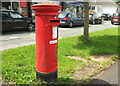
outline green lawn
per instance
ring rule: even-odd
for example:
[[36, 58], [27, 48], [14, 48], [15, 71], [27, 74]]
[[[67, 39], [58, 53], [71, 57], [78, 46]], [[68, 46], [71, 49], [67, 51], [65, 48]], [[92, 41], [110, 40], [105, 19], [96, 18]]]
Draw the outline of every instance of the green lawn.
[[[118, 28], [110, 28], [112, 29], [101, 30], [103, 31], [98, 31], [90, 33], [90, 40], [88, 41], [84, 40], [83, 36], [78, 36], [66, 38], [60, 39], [59, 40], [58, 47], [59, 45], [58, 52], [58, 72], [59, 82], [62, 83], [67, 83], [70, 81], [72, 84], [73, 78], [69, 76], [73, 73], [80, 68], [88, 66], [85, 62], [81, 61], [74, 60], [72, 59], [66, 58], [66, 56], [80, 56], [86, 59], [88, 59], [90, 55], [99, 54], [113, 54], [113, 55], [118, 53]], [[21, 84], [33, 84], [35, 83], [36, 75], [36, 69], [35, 71], [36, 64], [35, 59], [36, 61], [35, 50], [35, 45], [29, 45], [31, 46], [20, 47], [13, 49], [2, 51], [2, 73], [3, 81], [6, 82]]]

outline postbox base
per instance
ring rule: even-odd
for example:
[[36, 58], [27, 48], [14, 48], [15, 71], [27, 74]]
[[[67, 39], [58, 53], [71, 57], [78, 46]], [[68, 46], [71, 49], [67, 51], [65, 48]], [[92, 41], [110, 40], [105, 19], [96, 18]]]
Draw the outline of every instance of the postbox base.
[[50, 73], [45, 74], [47, 73], [43, 73], [36, 71], [36, 79], [41, 81], [42, 83], [42, 81], [49, 82], [53, 82], [57, 83], [57, 71]]

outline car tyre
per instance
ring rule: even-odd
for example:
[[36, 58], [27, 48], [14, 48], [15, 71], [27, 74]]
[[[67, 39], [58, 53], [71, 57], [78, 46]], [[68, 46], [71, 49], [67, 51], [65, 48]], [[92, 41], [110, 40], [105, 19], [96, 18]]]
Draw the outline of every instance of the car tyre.
[[102, 20], [101, 22], [98, 24], [102, 24]]
[[111, 24], [114, 24], [112, 21]]
[[27, 30], [30, 31], [34, 31], [35, 29], [35, 25], [33, 23], [29, 23], [31, 24], [28, 24]]
[[73, 26], [73, 22], [70, 22], [69, 25], [70, 28], [74, 27]]

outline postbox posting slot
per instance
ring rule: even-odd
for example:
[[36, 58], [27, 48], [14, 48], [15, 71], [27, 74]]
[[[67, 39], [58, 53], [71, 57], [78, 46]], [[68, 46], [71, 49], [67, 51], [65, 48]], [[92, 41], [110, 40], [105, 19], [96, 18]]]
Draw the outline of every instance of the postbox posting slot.
[[50, 23], [60, 24], [60, 19], [50, 19]]
[[59, 22], [59, 20], [50, 20], [50, 22]]

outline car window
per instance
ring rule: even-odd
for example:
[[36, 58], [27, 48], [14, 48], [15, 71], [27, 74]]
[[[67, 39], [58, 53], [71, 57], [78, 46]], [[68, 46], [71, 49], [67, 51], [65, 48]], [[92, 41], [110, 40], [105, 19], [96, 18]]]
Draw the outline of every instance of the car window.
[[113, 14], [113, 17], [120, 17], [120, 14]]
[[102, 16], [105, 16], [105, 14], [102, 14]]
[[59, 17], [65, 17], [67, 13], [61, 12], [59, 13]]
[[110, 16], [110, 14], [103, 14], [103, 16], [111, 17]]
[[109, 14], [102, 14], [102, 16], [107, 16]]
[[72, 17], [76, 17], [78, 16], [74, 13], [72, 13]]
[[93, 17], [93, 14], [89, 14], [89, 18]]
[[83, 16], [82, 13], [76, 13], [77, 17], [81, 18], [82, 20]]
[[19, 14], [14, 12], [10, 12], [11, 17], [14, 18], [23, 18], [23, 16]]
[[110, 17], [110, 14], [108, 14], [108, 17]]
[[6, 19], [10, 18], [9, 14], [7, 13], [9, 12], [2, 12], [2, 19]]

